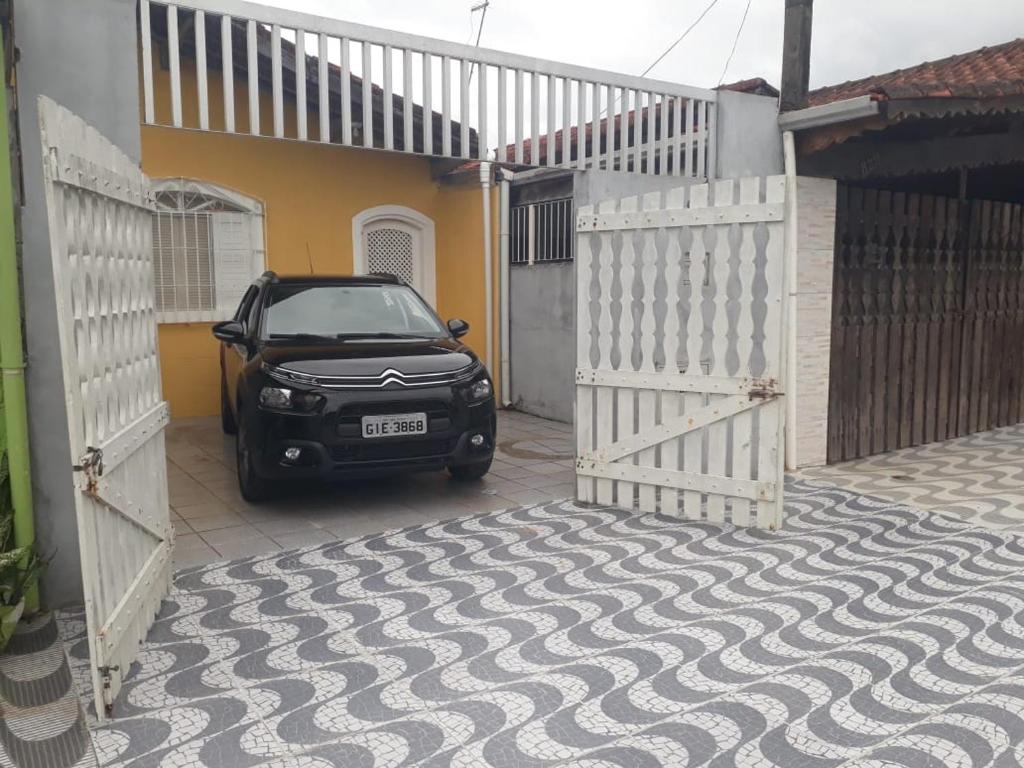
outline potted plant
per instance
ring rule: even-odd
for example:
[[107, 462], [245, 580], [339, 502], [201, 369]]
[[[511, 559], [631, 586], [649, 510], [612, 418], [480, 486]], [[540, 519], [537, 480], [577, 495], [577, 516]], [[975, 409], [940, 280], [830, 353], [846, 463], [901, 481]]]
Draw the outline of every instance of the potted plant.
[[13, 531], [13, 511], [11, 507], [8, 483], [8, 472], [5, 457], [0, 453], [0, 652], [4, 649], [12, 636], [24, 609], [24, 592], [35, 583], [45, 564], [31, 546], [8, 549]]

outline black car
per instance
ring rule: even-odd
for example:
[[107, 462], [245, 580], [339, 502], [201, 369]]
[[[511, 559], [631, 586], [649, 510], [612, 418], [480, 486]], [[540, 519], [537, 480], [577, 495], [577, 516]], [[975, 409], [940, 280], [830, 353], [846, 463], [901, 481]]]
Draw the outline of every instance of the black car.
[[481, 478], [490, 469], [496, 438], [495, 400], [489, 372], [473, 352], [458, 340], [470, 329], [462, 319], [444, 323], [412, 288], [391, 275], [343, 277], [280, 277], [268, 271], [248, 289], [232, 321], [215, 324], [212, 334], [221, 341], [221, 407], [224, 432], [237, 434], [238, 481], [243, 497], [253, 502], [265, 499], [279, 481], [294, 479], [360, 477], [410, 471], [447, 469], [456, 480]]

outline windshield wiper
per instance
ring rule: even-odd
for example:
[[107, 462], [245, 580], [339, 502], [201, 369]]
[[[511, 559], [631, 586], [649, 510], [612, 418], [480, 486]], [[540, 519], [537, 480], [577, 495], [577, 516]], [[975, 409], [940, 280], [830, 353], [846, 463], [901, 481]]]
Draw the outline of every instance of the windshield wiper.
[[307, 340], [336, 340], [338, 336], [320, 334], [306, 333], [272, 333], [268, 334], [268, 339], [284, 339]]
[[415, 334], [405, 334], [389, 332], [374, 332], [372, 333], [341, 333], [336, 336], [337, 339], [344, 340], [373, 339], [419, 339], [432, 338]]

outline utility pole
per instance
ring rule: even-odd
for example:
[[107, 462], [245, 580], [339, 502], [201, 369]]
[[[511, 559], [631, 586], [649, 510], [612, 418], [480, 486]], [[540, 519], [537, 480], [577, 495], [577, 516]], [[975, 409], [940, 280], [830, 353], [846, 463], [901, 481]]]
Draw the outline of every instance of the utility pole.
[[785, 0], [785, 13], [782, 68], [780, 94], [780, 112], [806, 108], [809, 86], [809, 68], [811, 41], [813, 0]]

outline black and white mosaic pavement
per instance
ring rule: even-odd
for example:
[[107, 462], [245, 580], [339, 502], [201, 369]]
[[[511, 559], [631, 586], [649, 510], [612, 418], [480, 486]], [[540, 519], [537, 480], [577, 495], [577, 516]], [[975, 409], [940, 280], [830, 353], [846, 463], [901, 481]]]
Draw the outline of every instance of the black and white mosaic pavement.
[[[420, 766], [572, 766], [576, 768], [898, 766], [1024, 765], [1024, 544], [1020, 537], [802, 482], [789, 486], [787, 527], [780, 534], [558, 502], [178, 572], [174, 590], [120, 698], [116, 720], [92, 733], [101, 766], [333, 768]], [[72, 658], [81, 663], [84, 647], [72, 644]], [[72, 617], [65, 630], [80, 635]]]

